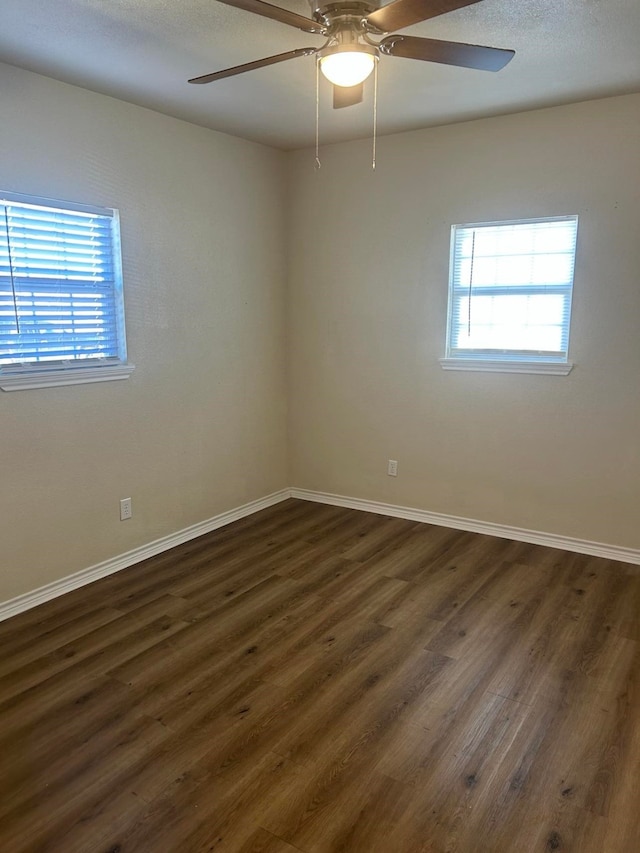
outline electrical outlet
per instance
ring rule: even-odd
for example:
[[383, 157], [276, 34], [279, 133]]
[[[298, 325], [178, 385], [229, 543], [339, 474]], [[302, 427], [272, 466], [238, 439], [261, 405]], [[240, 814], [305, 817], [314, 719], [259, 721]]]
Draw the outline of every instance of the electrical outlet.
[[397, 460], [388, 459], [388, 467], [387, 472], [389, 476], [397, 477], [398, 473], [398, 464]]
[[120, 502], [120, 520], [122, 521], [130, 519], [132, 516], [132, 501], [130, 497], [129, 498], [121, 499]]

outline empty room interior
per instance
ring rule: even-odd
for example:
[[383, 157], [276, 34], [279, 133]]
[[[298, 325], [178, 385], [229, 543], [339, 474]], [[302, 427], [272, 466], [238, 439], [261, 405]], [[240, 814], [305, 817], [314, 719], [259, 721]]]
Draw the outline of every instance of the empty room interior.
[[[18, 853], [639, 853], [640, 839], [640, 8], [636, 1], [393, 0], [389, 3], [232, 0], [4, 1], [0, 38], [0, 538], [0, 850]], [[332, 62], [355, 57], [366, 65], [366, 79], [331, 80]]]

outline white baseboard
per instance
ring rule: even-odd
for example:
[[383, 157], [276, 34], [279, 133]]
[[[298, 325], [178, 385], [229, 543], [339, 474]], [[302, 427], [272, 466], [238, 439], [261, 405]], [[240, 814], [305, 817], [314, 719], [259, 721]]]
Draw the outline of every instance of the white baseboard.
[[640, 550], [628, 548], [499, 524], [443, 514], [385, 503], [296, 488], [292, 488], [289, 495], [294, 498], [333, 505], [457, 529], [546, 546], [568, 551], [640, 565]]
[[627, 548], [488, 522], [437, 513], [396, 505], [297, 488], [287, 488], [271, 494], [105, 561], [0, 604], [0, 622], [77, 588], [109, 575], [287, 499], [292, 498], [327, 504], [489, 535], [640, 565], [640, 550]]
[[4, 620], [77, 588], [119, 571], [228, 524], [280, 502], [290, 497], [290, 489], [284, 489], [241, 506], [142, 546], [14, 598], [0, 604], [0, 621]]

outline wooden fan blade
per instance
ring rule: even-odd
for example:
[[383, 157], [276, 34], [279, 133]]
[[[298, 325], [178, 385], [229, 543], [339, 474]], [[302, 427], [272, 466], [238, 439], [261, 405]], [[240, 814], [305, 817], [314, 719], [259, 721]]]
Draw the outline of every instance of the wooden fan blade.
[[374, 11], [366, 17], [366, 21], [380, 31], [387, 32], [398, 29], [402, 29], [425, 20], [480, 2], [480, 0], [396, 0], [383, 7]]
[[346, 107], [360, 103], [363, 99], [364, 82], [351, 87], [345, 87], [333, 85], [333, 108], [336, 109]]
[[317, 48], [306, 47], [297, 49], [284, 53], [236, 66], [209, 74], [190, 79], [188, 83], [202, 84], [211, 82], [228, 77], [302, 56], [307, 56], [317, 53]]
[[439, 63], [456, 66], [488, 71], [500, 71], [513, 57], [516, 51], [469, 44], [398, 35], [393, 35], [385, 38], [381, 41], [380, 46], [382, 53], [393, 56]]
[[259, 0], [219, 0], [219, 2], [278, 21], [282, 23], [302, 30], [306, 32], [313, 33], [323, 34], [325, 30], [323, 25], [311, 19], [297, 14], [286, 9], [281, 8]]

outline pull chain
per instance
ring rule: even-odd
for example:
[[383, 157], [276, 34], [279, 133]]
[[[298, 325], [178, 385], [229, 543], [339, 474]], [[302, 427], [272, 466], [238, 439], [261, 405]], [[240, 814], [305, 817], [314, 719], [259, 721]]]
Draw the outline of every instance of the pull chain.
[[376, 153], [377, 131], [377, 106], [378, 84], [378, 60], [376, 56], [374, 67], [374, 89], [373, 112], [373, 139], [372, 162], [372, 170], [376, 170]]
[[472, 236], [472, 246], [471, 255], [470, 272], [468, 296], [468, 337], [471, 337], [471, 305], [472, 297], [473, 277], [475, 253], [475, 247], [476, 233], [474, 229]]
[[321, 167], [321, 163], [319, 157], [319, 120], [320, 82], [319, 78], [320, 70], [320, 59], [316, 57], [316, 106], [315, 139], [315, 170], [318, 171]]
[[8, 257], [10, 277], [12, 293], [14, 313], [17, 333], [20, 334], [20, 324], [15, 287], [14, 269], [11, 244], [9, 230], [8, 207], [5, 204], [4, 209], [4, 215], [6, 232]]

